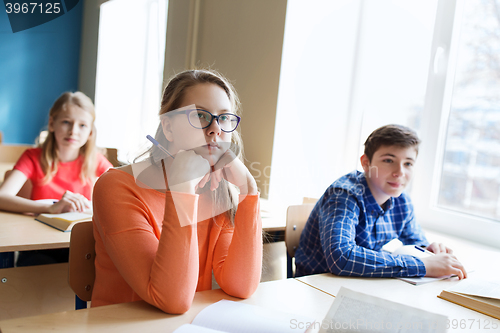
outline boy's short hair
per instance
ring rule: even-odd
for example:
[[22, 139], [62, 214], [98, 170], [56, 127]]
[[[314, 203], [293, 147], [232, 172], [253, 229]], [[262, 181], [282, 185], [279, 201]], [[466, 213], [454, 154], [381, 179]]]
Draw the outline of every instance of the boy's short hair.
[[414, 147], [418, 155], [418, 148], [421, 141], [418, 137], [415, 131], [402, 125], [390, 124], [381, 127], [372, 132], [365, 141], [364, 146], [365, 146], [364, 153], [368, 158], [370, 163], [375, 152], [382, 146], [397, 146], [405, 148], [410, 147]]

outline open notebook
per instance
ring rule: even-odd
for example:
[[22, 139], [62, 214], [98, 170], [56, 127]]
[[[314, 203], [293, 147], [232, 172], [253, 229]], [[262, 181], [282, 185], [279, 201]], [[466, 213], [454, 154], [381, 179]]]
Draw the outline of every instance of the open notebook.
[[72, 227], [77, 223], [92, 220], [92, 212], [91, 211], [87, 212], [72, 212], [56, 214], [41, 214], [34, 218], [38, 221], [48, 225], [59, 230], [66, 232], [71, 231]]
[[[410, 255], [419, 258], [423, 258], [434, 255], [434, 254], [419, 247], [414, 245], [403, 245], [390, 252], [394, 255]], [[440, 280], [448, 279], [449, 278], [456, 277], [456, 275], [446, 275], [448, 276], [436, 277], [399, 277], [397, 278], [414, 285], [419, 285]]]
[[359, 332], [388, 332], [411, 333], [442, 333], [446, 331], [446, 316], [429, 312], [419, 309], [341, 287], [328, 313], [324, 319], [315, 320], [304, 316], [281, 312], [233, 301], [223, 300], [208, 306], [197, 315], [191, 324], [186, 324], [178, 328], [174, 333], [258, 333], [262, 332], [271, 333], [299, 332], [310, 333]]
[[445, 316], [391, 301], [381, 298], [341, 287], [327, 315], [321, 324], [320, 333], [351, 332], [377, 332], [412, 333], [442, 333], [446, 332], [447, 317]]
[[[306, 332], [307, 327], [312, 326], [314, 319], [299, 315], [267, 309], [257, 306], [226, 300], [222, 300], [203, 309], [195, 318], [191, 324], [186, 324], [178, 328], [174, 333], [218, 333], [222, 332], [229, 333], [257, 333], [261, 332], [272, 333], [293, 333]], [[304, 327], [299, 329], [299, 323]]]

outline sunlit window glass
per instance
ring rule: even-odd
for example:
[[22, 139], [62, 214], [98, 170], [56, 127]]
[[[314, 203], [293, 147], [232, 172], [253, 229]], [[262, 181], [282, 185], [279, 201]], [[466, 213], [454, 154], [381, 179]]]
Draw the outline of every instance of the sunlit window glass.
[[468, 0], [464, 2], [463, 17], [453, 33], [460, 33], [457, 60], [450, 113], [448, 123], [438, 202], [439, 206], [497, 220], [500, 219], [500, 23], [500, 0]]
[[146, 135], [155, 133], [158, 123], [158, 112], [160, 104], [164, 62], [168, 5], [168, 0], [137, 1], [133, 0], [122, 0], [104, 2], [100, 8], [98, 54], [97, 65], [95, 103], [97, 116], [96, 125], [98, 131], [97, 142], [98, 146], [118, 148], [119, 160], [130, 161], [146, 149], [150, 144], [146, 139]]

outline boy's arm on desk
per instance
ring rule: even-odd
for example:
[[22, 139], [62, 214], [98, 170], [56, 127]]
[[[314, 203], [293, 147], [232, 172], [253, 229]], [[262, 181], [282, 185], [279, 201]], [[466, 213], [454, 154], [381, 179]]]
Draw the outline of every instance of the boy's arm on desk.
[[500, 274], [500, 266], [493, 264], [500, 262], [500, 249], [491, 247], [468, 240], [448, 235], [438, 232], [432, 230], [424, 229], [426, 236], [430, 242], [439, 242], [444, 244], [453, 250], [453, 253], [464, 266], [467, 271], [474, 271], [474, 274]]

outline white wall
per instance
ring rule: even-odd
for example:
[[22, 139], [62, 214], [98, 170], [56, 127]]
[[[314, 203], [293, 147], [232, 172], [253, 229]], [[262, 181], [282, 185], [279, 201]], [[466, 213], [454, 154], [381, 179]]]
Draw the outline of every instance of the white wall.
[[268, 178], [264, 174], [265, 168], [271, 164], [281, 60], [286, 8], [286, 0], [254, 0], [250, 1], [216, 0], [195, 1], [171, 0], [169, 6], [169, 19], [167, 31], [166, 59], [165, 64], [165, 79], [178, 71], [192, 67], [212, 68], [224, 74], [234, 85], [242, 101], [243, 113], [241, 127], [247, 164], [261, 188], [261, 195], [266, 198], [267, 194], [263, 187]]

